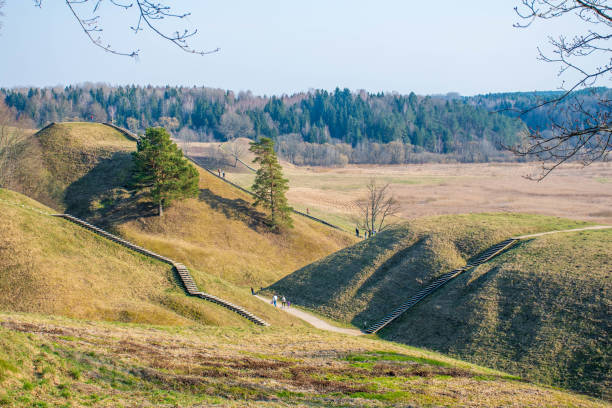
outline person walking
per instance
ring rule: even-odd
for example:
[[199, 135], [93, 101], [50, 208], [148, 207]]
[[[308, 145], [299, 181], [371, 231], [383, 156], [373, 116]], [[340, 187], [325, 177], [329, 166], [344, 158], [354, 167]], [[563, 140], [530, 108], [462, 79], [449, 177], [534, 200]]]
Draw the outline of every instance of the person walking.
[[288, 299], [287, 301], [287, 307], [290, 308], [291, 304], [291, 303]]
[[251, 290], [251, 294], [254, 295], [255, 295], [255, 292], [252, 286], [250, 289]]
[[281, 302], [282, 306], [282, 308], [285, 308], [287, 303], [285, 296], [282, 296]]
[[221, 171], [218, 167], [218, 176], [221, 177]]
[[359, 229], [356, 227], [355, 231], [356, 235], [356, 237], [359, 237], [360, 235]]
[[277, 299], [278, 301], [277, 295], [274, 295], [272, 300], [274, 307], [277, 307]]
[[225, 172], [223, 172], [222, 175], [223, 178], [225, 178]]

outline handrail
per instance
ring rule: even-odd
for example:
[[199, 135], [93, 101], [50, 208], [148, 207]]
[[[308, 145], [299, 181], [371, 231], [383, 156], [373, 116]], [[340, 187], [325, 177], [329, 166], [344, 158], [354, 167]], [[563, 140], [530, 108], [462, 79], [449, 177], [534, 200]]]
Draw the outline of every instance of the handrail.
[[400, 316], [439, 288], [466, 271], [484, 263], [495, 257], [511, 247], [519, 240], [515, 238], [511, 238], [490, 247], [486, 250], [478, 257], [464, 266], [441, 276], [426, 287], [410, 297], [406, 302], [394, 309], [382, 319], [364, 330], [364, 333], [373, 334], [379, 331], [395, 320]]
[[52, 216], [59, 217], [66, 219], [99, 235], [135, 251], [163, 262], [172, 265], [178, 274], [188, 294], [194, 296], [207, 300], [220, 305], [246, 318], [256, 324], [263, 326], [270, 326], [267, 322], [259, 318], [241, 307], [219, 298], [213, 295], [208, 294], [199, 290], [194, 280], [185, 265], [146, 249], [107, 232], [83, 220], [68, 214], [52, 214]]

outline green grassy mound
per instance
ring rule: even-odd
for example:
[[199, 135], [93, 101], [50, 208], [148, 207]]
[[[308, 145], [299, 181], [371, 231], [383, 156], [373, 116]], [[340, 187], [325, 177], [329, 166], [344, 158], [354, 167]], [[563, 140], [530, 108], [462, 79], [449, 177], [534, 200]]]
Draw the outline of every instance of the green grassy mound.
[[[492, 261], [454, 280], [379, 333], [383, 338], [433, 349], [550, 384], [567, 387], [600, 396], [609, 385], [610, 359], [609, 333], [611, 325], [604, 315], [611, 305], [609, 273], [612, 256], [612, 232], [605, 230], [545, 236], [521, 244]], [[286, 295], [297, 304], [312, 308], [325, 315], [362, 327], [377, 321], [441, 274], [463, 265], [488, 247], [509, 237], [535, 232], [579, 228], [585, 224], [559, 218], [512, 214], [473, 214], [462, 216], [444, 216], [418, 220], [396, 227], [305, 267], [271, 286], [268, 291]]]
[[349, 337], [305, 328], [238, 328], [174, 327], [75, 321], [64, 318], [43, 318], [32, 315], [0, 313], [0, 404], [6, 406], [50, 407], [61, 406], [164, 406], [199, 407], [204, 406], [245, 407], [332, 406], [355, 407], [457, 406], [604, 407], [606, 403], [591, 398], [528, 383], [503, 373], [449, 358], [439, 354], [373, 339]]
[[[174, 325], [190, 325], [194, 324], [244, 326], [253, 324], [238, 315], [212, 303], [185, 294], [175, 273], [170, 266], [129, 250], [63, 219], [42, 214], [36, 210], [53, 214], [53, 210], [17, 193], [0, 189], [0, 223], [2, 230], [0, 237], [0, 310], [60, 315], [78, 318]], [[196, 271], [209, 290], [213, 289], [221, 296], [225, 295], [237, 303], [249, 307], [255, 313], [275, 324], [300, 324], [300, 321], [277, 311], [267, 305], [243, 295], [243, 291], [220, 279]]]
[[610, 309], [612, 311], [612, 229], [543, 236], [525, 242], [498, 258], [463, 275], [383, 331], [382, 337], [451, 354], [475, 363], [493, 367], [544, 383], [577, 390], [610, 400], [612, 396], [611, 371], [612, 354]]

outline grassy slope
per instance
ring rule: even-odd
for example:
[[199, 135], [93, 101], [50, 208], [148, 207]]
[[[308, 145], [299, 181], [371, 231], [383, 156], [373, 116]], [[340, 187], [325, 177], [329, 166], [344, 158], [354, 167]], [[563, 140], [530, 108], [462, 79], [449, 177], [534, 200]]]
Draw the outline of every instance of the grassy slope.
[[301, 324], [298, 320], [277, 313], [261, 302], [249, 296], [249, 288], [267, 285], [298, 268], [354, 242], [352, 237], [304, 219], [295, 218], [295, 228], [284, 235], [270, 234], [256, 222], [260, 214], [250, 205], [250, 198], [201, 170], [201, 194], [199, 198], [177, 203], [166, 212], [163, 220], [158, 219], [153, 208], [128, 188], [131, 161], [130, 154], [135, 148], [135, 143], [107, 126], [91, 123], [64, 123], [48, 127], [30, 139], [23, 160], [44, 163], [38, 173], [26, 171], [31, 177], [22, 179], [21, 190], [31, 197], [43, 200], [52, 207], [87, 219], [125, 237], [134, 242], [184, 263], [191, 268], [194, 277], [203, 290], [228, 299], [273, 322]]
[[199, 323], [220, 325], [225, 324], [244, 325], [243, 319], [224, 309], [194, 298], [187, 297], [179, 286], [173, 272], [169, 266], [128, 250], [62, 219], [48, 216], [7, 202], [22, 204], [49, 212], [53, 211], [19, 194], [0, 189], [0, 224], [2, 228], [0, 239], [0, 306], [2, 310], [58, 314], [80, 318], [181, 325]]
[[401, 318], [382, 333], [383, 337], [452, 354], [476, 363], [494, 367], [545, 383], [578, 390], [612, 400], [612, 382], [611, 373], [612, 349], [610, 338], [612, 327], [609, 314], [612, 309], [612, 285], [609, 277], [612, 266], [612, 230], [602, 230], [544, 236], [526, 242], [498, 258], [467, 273]]
[[[56, 124], [28, 137], [25, 141], [20, 161], [20, 177], [11, 188], [27, 195], [58, 210], [69, 210], [76, 214], [82, 213], [84, 204], [90, 197], [116, 186], [117, 181], [123, 178], [130, 161], [130, 151], [135, 149], [136, 144], [115, 130], [103, 125], [88, 123], [75, 122]], [[94, 174], [84, 179], [83, 178], [94, 169]]]
[[508, 375], [448, 358], [434, 353], [367, 338], [354, 338], [309, 329], [215, 328], [179, 328], [72, 321], [64, 318], [43, 318], [32, 315], [2, 313], [0, 319], [0, 404], [11, 406], [207, 406], [211, 405], [241, 407], [338, 406], [462, 406], [605, 407], [605, 403], [590, 398], [514, 380]]
[[[450, 353], [472, 361], [496, 367], [541, 381], [600, 395], [609, 380], [610, 349], [606, 337], [610, 332], [610, 325], [605, 318], [605, 311], [610, 309], [609, 261], [612, 257], [611, 232], [597, 231], [541, 237], [513, 249], [493, 262], [462, 276], [381, 332], [384, 338]], [[473, 214], [422, 219], [395, 228], [308, 266], [273, 285], [270, 290], [289, 294], [295, 303], [313, 308], [329, 316], [351, 322], [358, 326], [378, 320], [437, 276], [459, 266], [489, 246], [506, 238], [530, 232], [580, 227], [582, 223], [550, 217], [522, 215]], [[569, 340], [571, 347], [562, 348]]]

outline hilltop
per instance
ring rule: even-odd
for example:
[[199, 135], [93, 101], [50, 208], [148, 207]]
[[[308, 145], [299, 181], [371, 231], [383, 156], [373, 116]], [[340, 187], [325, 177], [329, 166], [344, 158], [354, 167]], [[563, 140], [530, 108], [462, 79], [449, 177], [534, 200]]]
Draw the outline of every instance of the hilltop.
[[[188, 266], [246, 288], [267, 285], [299, 268], [355, 242], [351, 235], [340, 232], [298, 216], [294, 217], [295, 228], [283, 234], [270, 233], [260, 222], [262, 213], [251, 205], [252, 198], [199, 168], [201, 192], [199, 198], [179, 202], [169, 208], [161, 221], [156, 215], [155, 209], [130, 188], [131, 152], [135, 150], [137, 144], [119, 132], [105, 125], [93, 123], [62, 123], [48, 126], [26, 140], [22, 158], [21, 177], [13, 188], [60, 211], [65, 211], [107, 228], [140, 245], [182, 262]], [[205, 284], [205, 277], [195, 277]]]
[[[612, 258], [611, 234], [608, 230], [575, 234], [540, 237], [514, 248], [499, 258], [455, 279], [378, 334], [383, 338], [449, 353], [469, 360], [510, 371], [535, 380], [601, 395], [606, 386], [606, 376], [609, 371], [610, 350], [605, 339], [611, 328], [602, 313], [610, 305], [609, 265], [603, 260]], [[581, 227], [584, 223], [559, 218], [516, 214], [471, 214], [460, 216], [429, 217], [396, 226], [370, 239], [338, 252], [297, 271], [269, 287], [269, 291], [288, 293], [296, 303], [313, 309], [324, 315], [362, 327], [375, 322], [440, 275], [463, 265], [490, 246], [512, 236], [528, 233]], [[560, 346], [571, 339], [571, 349], [564, 349]]]

